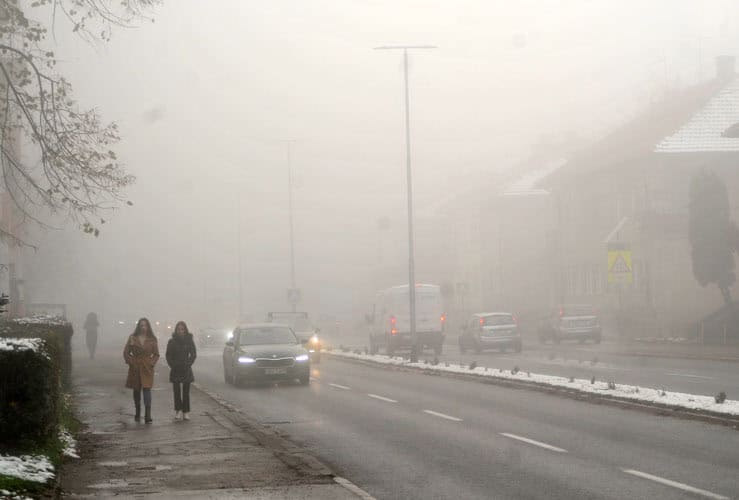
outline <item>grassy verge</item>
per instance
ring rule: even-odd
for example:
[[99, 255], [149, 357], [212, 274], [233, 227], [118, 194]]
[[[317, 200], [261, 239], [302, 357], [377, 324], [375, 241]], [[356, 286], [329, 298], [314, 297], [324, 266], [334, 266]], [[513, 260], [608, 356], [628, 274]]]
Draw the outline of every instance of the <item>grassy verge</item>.
[[[54, 436], [42, 442], [36, 443], [27, 443], [23, 448], [11, 450], [8, 454], [16, 456], [25, 455], [46, 456], [58, 472], [64, 458], [64, 452], [67, 445], [60, 437], [58, 432]], [[0, 490], [6, 490], [12, 495], [37, 497], [42, 496], [54, 496], [55, 481], [53, 480], [43, 483], [21, 479], [16, 477], [0, 474]], [[65, 393], [57, 415], [59, 426], [59, 430], [64, 429], [75, 437], [80, 429], [80, 423], [74, 415], [71, 400], [71, 395]]]

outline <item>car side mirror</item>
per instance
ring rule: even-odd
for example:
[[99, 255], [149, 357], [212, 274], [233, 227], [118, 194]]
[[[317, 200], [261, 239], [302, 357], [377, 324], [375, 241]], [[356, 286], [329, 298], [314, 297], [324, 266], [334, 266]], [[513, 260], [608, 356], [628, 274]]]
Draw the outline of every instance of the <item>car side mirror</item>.
[[234, 344], [233, 340], [227, 340], [225, 344], [226, 346], [233, 347], [234, 345]]

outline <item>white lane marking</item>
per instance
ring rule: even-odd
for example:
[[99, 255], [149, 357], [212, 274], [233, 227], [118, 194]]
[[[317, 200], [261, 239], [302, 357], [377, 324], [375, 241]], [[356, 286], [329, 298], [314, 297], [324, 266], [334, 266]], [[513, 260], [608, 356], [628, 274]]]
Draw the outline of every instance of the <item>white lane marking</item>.
[[681, 483], [635, 470], [627, 469], [622, 469], [625, 473], [653, 481], [659, 483], [709, 498], [720, 500], [728, 500], [729, 497], [724, 496]]
[[452, 421], [459, 422], [463, 421], [463, 419], [452, 416], [434, 411], [432, 410], [424, 409], [423, 412], [434, 416]]
[[329, 386], [332, 387], [339, 389], [346, 390], [350, 390], [350, 387], [338, 384], [333, 383], [329, 383]]
[[666, 375], [671, 376], [685, 377], [692, 378], [711, 380], [712, 380], [716, 379], [714, 377], [698, 375], [681, 373], [665, 373]]
[[360, 498], [364, 500], [374, 500], [376, 499], [367, 492], [363, 490], [353, 483], [342, 477], [336, 476], [334, 478], [335, 482], [356, 495]]
[[378, 395], [370, 393], [368, 393], [367, 396], [375, 399], [391, 403], [397, 403], [398, 401]]
[[525, 437], [513, 434], [507, 433], [501, 433], [503, 436], [526, 443], [543, 448], [548, 450], [557, 452], [562, 453], [567, 453], [567, 450]]

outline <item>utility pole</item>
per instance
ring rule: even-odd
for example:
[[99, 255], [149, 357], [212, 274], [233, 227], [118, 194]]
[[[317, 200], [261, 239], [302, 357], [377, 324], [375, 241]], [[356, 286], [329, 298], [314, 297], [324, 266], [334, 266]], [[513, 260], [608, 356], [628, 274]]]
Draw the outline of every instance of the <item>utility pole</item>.
[[405, 112], [406, 165], [407, 183], [408, 240], [408, 273], [410, 324], [410, 332], [413, 345], [411, 353], [411, 362], [417, 362], [420, 349], [416, 328], [415, 272], [414, 251], [413, 208], [411, 159], [410, 128], [409, 92], [408, 75], [408, 51], [419, 49], [435, 49], [435, 46], [427, 45], [386, 46], [376, 47], [375, 50], [403, 50]]
[[238, 322], [240, 325], [243, 320], [243, 266], [242, 243], [242, 210], [241, 195], [240, 191], [237, 195], [237, 246], [238, 268], [238, 316]]
[[[288, 197], [289, 219], [289, 232], [290, 254], [290, 280], [292, 293], [296, 294], [295, 267], [294, 240], [293, 207], [293, 188], [291, 162], [291, 141], [287, 140], [286, 143], [287, 163], [288, 181]], [[297, 296], [290, 300], [292, 312], [296, 312]]]

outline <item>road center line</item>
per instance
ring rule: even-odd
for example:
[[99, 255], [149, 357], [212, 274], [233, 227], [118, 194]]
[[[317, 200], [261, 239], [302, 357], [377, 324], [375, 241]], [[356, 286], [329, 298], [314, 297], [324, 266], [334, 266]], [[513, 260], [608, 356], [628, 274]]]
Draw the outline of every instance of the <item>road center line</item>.
[[681, 483], [635, 470], [627, 469], [621, 469], [626, 473], [662, 484], [709, 498], [720, 500], [728, 500], [729, 497], [724, 496]]
[[557, 452], [562, 453], [567, 453], [567, 450], [525, 437], [519, 436], [514, 434], [506, 433], [501, 433], [503, 436], [526, 443], [543, 448], [548, 450]]
[[346, 390], [350, 390], [350, 387], [338, 384], [333, 383], [329, 383], [329, 386], [332, 387], [339, 389]]
[[711, 380], [714, 380], [714, 377], [698, 375], [681, 373], [665, 373], [666, 375], [671, 376], [685, 377], [692, 378]]
[[368, 393], [367, 396], [375, 399], [391, 403], [397, 403], [398, 401], [378, 395], [370, 393]]
[[434, 411], [432, 410], [424, 409], [423, 412], [434, 416], [452, 421], [459, 422], [463, 421], [463, 419], [452, 416]]

